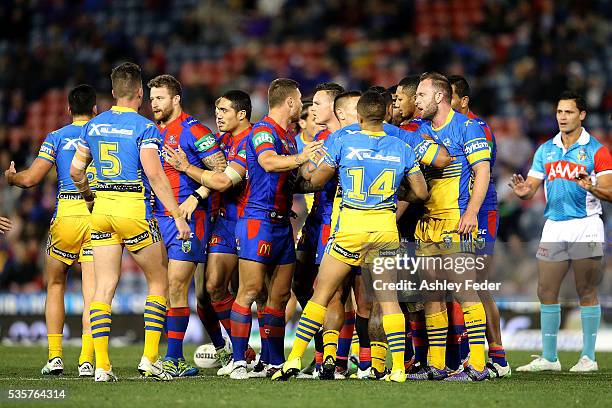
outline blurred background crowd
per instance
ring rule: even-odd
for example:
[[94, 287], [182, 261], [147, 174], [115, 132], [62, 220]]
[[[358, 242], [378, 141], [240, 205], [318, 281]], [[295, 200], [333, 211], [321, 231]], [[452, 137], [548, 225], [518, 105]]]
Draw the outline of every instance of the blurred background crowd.
[[[585, 128], [608, 146], [612, 145], [612, 47], [612, 8], [607, 0], [542, 0], [524, 1], [502, 0], [306, 0], [173, 0], [5, 0], [0, 3], [0, 166], [5, 170], [13, 159], [19, 172], [32, 161], [45, 134], [69, 122], [66, 103], [67, 90], [78, 83], [89, 83], [98, 89], [98, 111], [111, 107], [109, 71], [125, 59], [142, 65], [145, 80], [162, 73], [174, 74], [183, 84], [185, 110], [214, 129], [214, 99], [224, 91], [237, 88], [250, 92], [254, 106], [253, 121], [266, 112], [266, 89], [272, 79], [282, 76], [297, 79], [306, 97], [320, 81], [336, 81], [350, 89], [364, 89], [371, 85], [393, 86], [405, 75], [431, 70], [466, 76], [472, 88], [471, 108], [493, 128], [498, 142], [496, 176], [501, 215], [500, 240], [518, 248], [521, 242], [539, 239], [543, 217], [544, 196], [529, 202], [515, 200], [506, 185], [512, 172], [526, 173], [537, 145], [557, 132], [554, 110], [556, 98], [566, 87], [585, 93], [589, 107]], [[13, 219], [14, 229], [0, 241], [0, 289], [16, 292], [35, 292], [43, 288], [42, 263], [49, 222], [55, 206], [56, 180], [52, 175], [40, 186], [25, 191], [0, 183], [0, 213]], [[126, 257], [122, 290], [137, 290], [143, 283], [134, 263]], [[151, 112], [146, 101], [141, 112], [147, 115]]]

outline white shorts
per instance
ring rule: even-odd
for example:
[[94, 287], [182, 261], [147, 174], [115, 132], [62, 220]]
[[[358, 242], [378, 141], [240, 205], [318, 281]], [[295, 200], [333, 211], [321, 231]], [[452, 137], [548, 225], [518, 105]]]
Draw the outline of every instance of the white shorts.
[[563, 261], [573, 259], [583, 259], [603, 256], [603, 245], [605, 241], [605, 234], [603, 222], [598, 215], [592, 215], [584, 218], [561, 221], [555, 221], [548, 219], [545, 224], [543, 229], [542, 236], [536, 257], [541, 260], [553, 262]]

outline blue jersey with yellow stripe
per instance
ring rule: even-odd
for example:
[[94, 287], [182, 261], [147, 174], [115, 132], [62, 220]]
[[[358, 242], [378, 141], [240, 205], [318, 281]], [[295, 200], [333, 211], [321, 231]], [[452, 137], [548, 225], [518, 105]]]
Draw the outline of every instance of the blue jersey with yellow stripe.
[[[48, 161], [56, 166], [57, 177], [58, 181], [57, 190], [57, 203], [54, 217], [69, 216], [88, 216], [89, 212], [80, 194], [77, 190], [70, 176], [70, 167], [80, 139], [83, 126], [88, 122], [84, 121], [76, 121], [50, 133], [46, 137], [41, 146], [37, 157]], [[91, 165], [87, 170], [87, 176], [91, 187], [95, 188], [95, 169]]]
[[388, 135], [385, 131], [373, 132], [359, 129], [355, 130], [347, 127], [329, 136], [324, 145], [326, 150], [325, 163], [338, 169], [342, 194], [342, 207], [366, 210], [379, 210], [388, 209], [395, 210], [397, 202], [397, 191], [405, 175], [421, 171], [414, 153], [402, 140]]
[[127, 218], [140, 219], [149, 219], [152, 215], [150, 185], [142, 167], [140, 159], [140, 150], [144, 148], [151, 148], [158, 151], [162, 144], [161, 135], [155, 124], [132, 109], [114, 106], [109, 110], [95, 117], [84, 126], [82, 138], [80, 144], [85, 148], [90, 150], [98, 179], [94, 214], [115, 215]]
[[[425, 165], [430, 165], [435, 159], [440, 149], [439, 144], [423, 137], [419, 132], [406, 130], [388, 123], [383, 123], [383, 130], [387, 135], [399, 138], [402, 141], [413, 149], [417, 161]], [[342, 132], [344, 130], [349, 130], [351, 131], [360, 130], [360, 125], [356, 123], [347, 126], [339, 130], [338, 132]]]
[[451, 109], [443, 125], [439, 128], [434, 128], [431, 121], [426, 121], [419, 127], [419, 132], [428, 134], [437, 142], [443, 144], [454, 159], [450, 165], [442, 169], [437, 169], [430, 167], [425, 168], [424, 172], [430, 192], [430, 198], [425, 204], [427, 215], [436, 218], [459, 219], [467, 207], [470, 198], [472, 186], [472, 166], [484, 160], [491, 161], [491, 153], [484, 131], [477, 121]]

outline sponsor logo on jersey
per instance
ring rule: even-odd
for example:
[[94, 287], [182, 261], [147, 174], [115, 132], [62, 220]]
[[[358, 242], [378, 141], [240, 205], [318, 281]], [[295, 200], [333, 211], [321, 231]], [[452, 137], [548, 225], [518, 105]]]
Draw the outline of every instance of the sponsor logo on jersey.
[[487, 141], [477, 141], [465, 146], [465, 153], [468, 155], [472, 154], [473, 151], [484, 149], [489, 149], [489, 145]]
[[369, 149], [361, 149], [350, 147], [348, 147], [350, 151], [346, 156], [347, 159], [366, 160], [383, 161], [400, 162], [400, 157], [391, 155], [385, 156], [379, 153], [373, 154], [373, 150]]
[[75, 138], [71, 139], [69, 138], [65, 138], [66, 142], [62, 149], [65, 150], [76, 150], [79, 142], [80, 138]]
[[54, 149], [51, 147], [47, 145], [43, 144], [40, 149], [40, 151], [51, 156], [54, 156]]
[[112, 134], [117, 135], [132, 136], [134, 131], [131, 129], [125, 129], [114, 126], [110, 124], [90, 124], [90, 128], [88, 134], [89, 136], [96, 135], [94, 136], [110, 135]]
[[216, 144], [216, 140], [210, 134], [203, 137], [194, 143], [196, 147], [200, 152], [204, 152], [210, 149]]
[[579, 161], [582, 161], [586, 160], [587, 156], [586, 150], [585, 148], [581, 148], [578, 153], [578, 157], [577, 155]]
[[274, 137], [271, 133], [267, 132], [260, 132], [256, 133], [253, 139], [253, 143], [255, 148], [265, 143], [269, 143], [273, 144], [274, 142]]
[[548, 176], [546, 180], [551, 181], [557, 179], [562, 179], [574, 181], [581, 170], [586, 171], [586, 166], [562, 160], [546, 163], [546, 168]]

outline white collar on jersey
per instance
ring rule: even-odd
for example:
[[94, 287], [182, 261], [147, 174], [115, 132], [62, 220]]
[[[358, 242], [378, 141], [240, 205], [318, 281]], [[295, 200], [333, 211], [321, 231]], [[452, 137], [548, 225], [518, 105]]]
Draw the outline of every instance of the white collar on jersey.
[[[580, 145], [585, 145], [589, 143], [590, 139], [590, 134], [583, 128], [580, 136], [576, 142]], [[560, 131], [553, 139], [553, 144], [560, 148], [565, 152], [566, 150], [563, 144], [563, 143]]]

